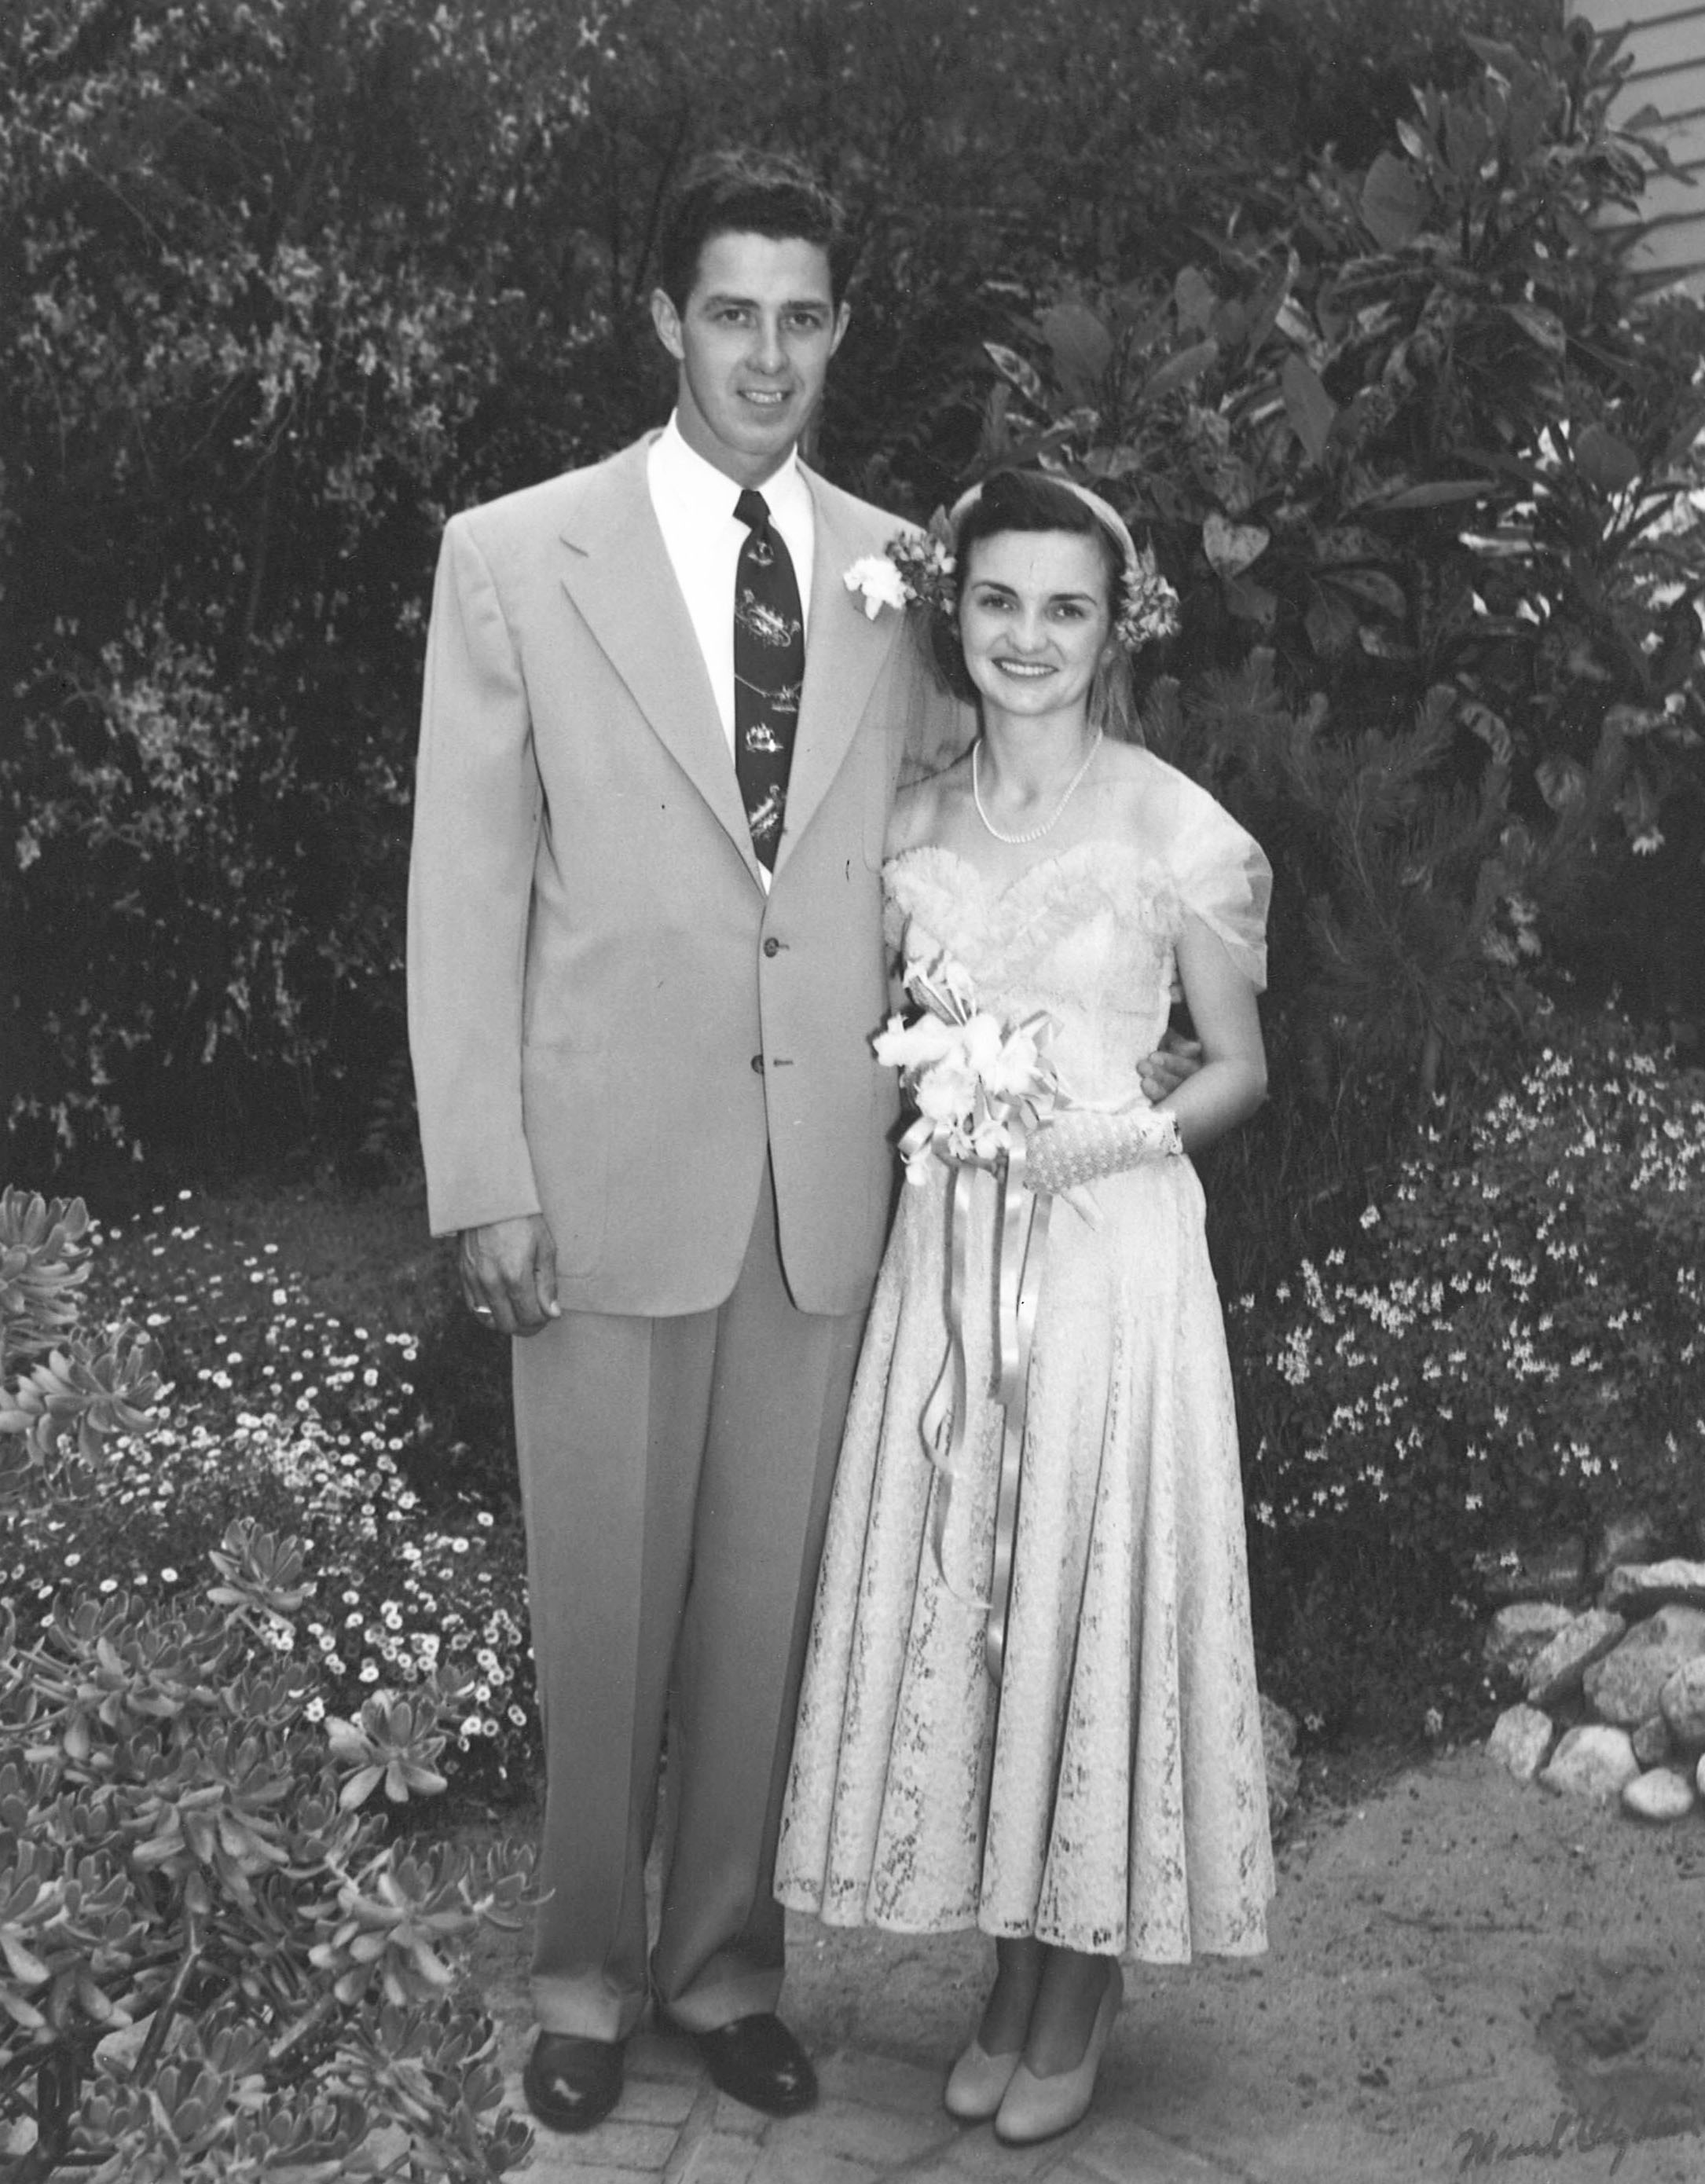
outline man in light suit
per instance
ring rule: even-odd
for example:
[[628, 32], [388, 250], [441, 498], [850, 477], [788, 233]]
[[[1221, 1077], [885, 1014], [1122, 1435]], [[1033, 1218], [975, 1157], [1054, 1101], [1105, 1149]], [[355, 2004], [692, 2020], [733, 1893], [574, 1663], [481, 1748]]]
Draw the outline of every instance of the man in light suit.
[[[842, 237], [834, 204], [788, 163], [721, 158], [691, 176], [666, 224], [652, 316], [678, 375], [670, 425], [610, 460], [464, 513], [447, 526], [429, 634], [410, 896], [410, 1016], [433, 1231], [456, 1234], [470, 1307], [510, 1337], [547, 1775], [528, 2100], [548, 2125], [587, 2129], [620, 2097], [623, 2048], [652, 1992], [732, 2095], [778, 2114], [815, 2098], [811, 2063], [777, 2016], [783, 1935], [771, 1878], [788, 1747], [829, 1485], [858, 1340], [891, 1209], [894, 1087], [869, 1047], [886, 1011], [879, 866], [897, 767], [910, 731], [953, 731], [893, 610], [868, 620], [842, 582], [850, 563], [884, 546], [894, 523], [808, 471], [795, 454], [846, 325]], [[659, 1931], [649, 1944], [644, 1888], [667, 1713], [669, 1846]]]

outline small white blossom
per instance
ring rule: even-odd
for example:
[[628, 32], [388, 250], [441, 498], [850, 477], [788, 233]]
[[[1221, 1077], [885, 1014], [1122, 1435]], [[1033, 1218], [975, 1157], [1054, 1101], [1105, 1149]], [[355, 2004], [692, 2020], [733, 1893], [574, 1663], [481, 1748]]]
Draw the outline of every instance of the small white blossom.
[[873, 621], [884, 605], [902, 611], [907, 604], [905, 585], [900, 569], [885, 554], [861, 556], [845, 571], [844, 581], [867, 618]]

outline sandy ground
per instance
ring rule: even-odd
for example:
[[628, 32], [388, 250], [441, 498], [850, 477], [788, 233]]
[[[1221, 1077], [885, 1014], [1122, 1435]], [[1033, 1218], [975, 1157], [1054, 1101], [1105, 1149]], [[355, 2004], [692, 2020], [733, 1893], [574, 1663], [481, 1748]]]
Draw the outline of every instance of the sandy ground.
[[[1268, 1957], [1134, 1973], [1101, 2076], [1094, 2175], [1141, 2179], [1362, 2180], [1468, 2175], [1672, 2184], [1705, 2176], [1705, 1818], [1660, 1829], [1510, 1780], [1474, 1750], [1395, 1773], [1346, 1805], [1317, 1800], [1282, 1830]], [[819, 2059], [887, 2059], [917, 2073], [944, 2070], [974, 2021], [989, 1958], [976, 1936], [923, 1941], [827, 1932], [802, 1919], [792, 1925], [786, 2014]], [[512, 1942], [485, 1961], [511, 2063], [525, 2051], [524, 1947]], [[984, 2132], [986, 2159], [965, 2141], [940, 2170], [915, 2153], [900, 2165], [905, 2176], [1079, 2174], [1005, 2154]], [[852, 2159], [844, 2173], [902, 2173]]]

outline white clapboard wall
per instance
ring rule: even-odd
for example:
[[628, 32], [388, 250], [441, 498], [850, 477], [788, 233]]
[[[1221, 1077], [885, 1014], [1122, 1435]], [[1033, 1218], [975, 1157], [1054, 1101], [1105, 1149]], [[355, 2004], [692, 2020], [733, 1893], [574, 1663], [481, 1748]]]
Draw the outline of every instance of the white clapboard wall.
[[1635, 253], [1634, 263], [1663, 285], [1680, 285], [1705, 295], [1705, 0], [1560, 0], [1563, 17], [1584, 16], [1601, 32], [1631, 26], [1622, 54], [1633, 59], [1633, 68], [1612, 111], [1613, 120], [1625, 120], [1648, 105], [1665, 116], [1665, 126], [1658, 134], [1677, 167], [1691, 178], [1692, 187], [1663, 174], [1653, 178], [1645, 194], [1641, 213], [1652, 228]]

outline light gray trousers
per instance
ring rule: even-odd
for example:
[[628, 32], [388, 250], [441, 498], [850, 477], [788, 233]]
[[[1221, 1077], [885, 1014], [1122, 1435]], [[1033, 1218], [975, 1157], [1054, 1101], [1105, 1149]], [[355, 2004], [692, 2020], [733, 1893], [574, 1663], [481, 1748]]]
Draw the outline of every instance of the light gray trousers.
[[[714, 1311], [659, 1319], [573, 1312], [514, 1346], [515, 1413], [527, 1538], [531, 1618], [548, 1768], [533, 1977], [534, 2010], [541, 2029], [609, 2041], [632, 2032], [651, 1990], [683, 2025], [702, 2031], [777, 2005], [783, 1975], [783, 1915], [772, 1896], [773, 1860], [798, 1691], [833, 1474], [865, 1315], [807, 1315], [792, 1305], [779, 1267], [773, 1198], [766, 1172], [748, 1251], [733, 1292]], [[644, 1870], [655, 1819], [666, 1713], [669, 1726], [661, 1919], [649, 1969]]]

